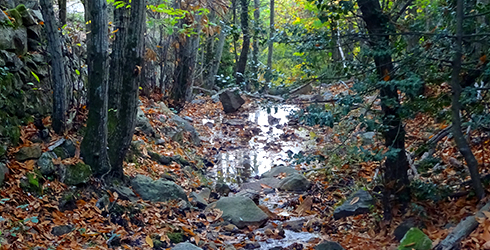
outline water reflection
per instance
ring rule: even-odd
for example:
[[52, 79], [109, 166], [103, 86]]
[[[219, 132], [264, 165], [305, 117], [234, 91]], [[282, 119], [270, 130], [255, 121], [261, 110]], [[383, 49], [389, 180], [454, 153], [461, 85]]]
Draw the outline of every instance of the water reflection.
[[[298, 130], [289, 128], [287, 124], [289, 120], [287, 117], [291, 112], [298, 109], [295, 105], [284, 105], [269, 109], [270, 114], [266, 108], [262, 108], [248, 114], [248, 118], [242, 120], [243, 125], [247, 123], [253, 123], [258, 127], [254, 129], [251, 125], [252, 130], [251, 137], [236, 138], [225, 138], [228, 136], [222, 131], [216, 134], [216, 139], [220, 138], [222, 142], [228, 139], [233, 140], [232, 150], [220, 151], [216, 158], [216, 174], [219, 181], [241, 184], [251, 177], [259, 176], [269, 170], [272, 166], [283, 164], [287, 165], [288, 157], [287, 151], [296, 153], [307, 148], [308, 144], [303, 141], [307, 139], [308, 132], [304, 130]], [[238, 124], [241, 119], [231, 119], [223, 122]], [[285, 136], [285, 131], [296, 134], [292, 138], [289, 136]], [[214, 121], [202, 121], [209, 123], [218, 123]], [[238, 129], [243, 129], [244, 126], [238, 126], [237, 124]], [[245, 145], [241, 147], [240, 142], [245, 143]]]

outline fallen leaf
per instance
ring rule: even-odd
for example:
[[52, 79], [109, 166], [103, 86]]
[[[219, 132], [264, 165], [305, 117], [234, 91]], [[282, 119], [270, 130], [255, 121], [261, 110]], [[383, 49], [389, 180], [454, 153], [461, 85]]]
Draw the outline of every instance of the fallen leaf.
[[359, 201], [359, 197], [355, 197], [351, 200], [350, 205], [352, 205], [358, 202]]
[[148, 234], [145, 239], [146, 243], [152, 248], [154, 247], [153, 241]]

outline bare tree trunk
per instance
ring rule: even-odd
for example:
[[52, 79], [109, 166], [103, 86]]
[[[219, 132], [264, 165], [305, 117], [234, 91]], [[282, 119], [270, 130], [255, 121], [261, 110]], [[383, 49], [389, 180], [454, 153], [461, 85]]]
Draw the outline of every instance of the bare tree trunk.
[[[237, 63], [236, 80], [237, 86], [245, 81], [245, 72], [247, 64], [248, 55], [250, 44], [250, 35], [248, 23], [248, 0], [240, 0], [241, 6], [241, 26], [243, 34], [243, 41], [242, 48], [239, 59]], [[249, 91], [249, 84], [247, 81], [246, 88]]]
[[61, 135], [65, 132], [66, 126], [67, 96], [66, 98], [66, 78], [63, 60], [62, 47], [60, 39], [60, 35], [58, 31], [58, 27], [52, 4], [51, 4], [50, 0], [41, 0], [40, 4], [42, 8], [42, 12], [45, 22], [45, 26], [48, 42], [48, 49], [51, 59], [51, 75], [53, 86], [53, 104], [52, 127], [57, 134]]
[[258, 87], [259, 79], [259, 62], [258, 58], [259, 50], [259, 42], [260, 20], [260, 0], [254, 0], [254, 15], [253, 44], [252, 57], [253, 65], [252, 67], [253, 77], [251, 80], [252, 86], [254, 90], [257, 90], [259, 86]]
[[270, 29], [268, 53], [267, 62], [267, 72], [265, 76], [265, 80], [269, 85], [272, 79], [272, 66], [273, 46], [273, 40], [275, 32], [275, 26], [274, 19], [275, 11], [274, 4], [274, 0], [270, 0], [270, 23], [269, 25]]
[[[210, 73], [209, 71], [206, 87], [208, 89], [213, 89], [215, 84], [215, 78], [218, 73], [220, 63], [224, 46], [226, 39], [226, 31], [222, 28], [218, 37], [218, 43], [216, 47], [215, 55], [210, 64]], [[226, 25], [225, 24], [223, 19], [222, 22], [222, 26]]]
[[89, 112], [87, 122], [86, 132], [81, 145], [81, 154], [85, 163], [91, 166], [96, 176], [101, 176], [107, 173], [111, 170], [107, 152], [107, 122], [108, 100], [107, 96], [108, 88], [108, 29], [107, 3], [106, 0], [92, 0], [85, 2], [85, 11], [89, 21], [87, 23], [87, 30], [90, 31], [87, 36], [87, 50], [88, 80], [88, 106]]
[[[116, 115], [116, 110], [120, 107], [122, 86], [123, 81], [124, 69], [124, 65], [126, 60], [124, 52], [128, 31], [127, 29], [128, 23], [129, 8], [122, 7], [120, 8], [114, 8], [114, 30], [118, 30], [114, 34], [115, 38], [112, 44], [112, 52], [110, 56], [110, 61], [109, 82], [110, 82], [108, 95], [109, 97], [108, 105], [109, 107], [109, 119], [112, 120], [112, 117]], [[122, 0], [127, 4], [128, 4], [128, 0]]]
[[456, 51], [453, 62], [453, 70], [451, 78], [451, 84], [453, 96], [452, 97], [452, 104], [451, 108], [452, 112], [452, 123], [454, 139], [462, 155], [463, 155], [468, 166], [476, 196], [480, 199], [484, 198], [485, 192], [480, 179], [480, 175], [478, 169], [478, 163], [470, 147], [463, 134], [461, 126], [461, 119], [460, 114], [461, 108], [461, 104], [459, 100], [461, 96], [462, 88], [460, 84], [460, 77], [462, 54], [462, 47], [463, 25], [464, 12], [463, 0], [457, 0], [457, 41], [455, 47]]
[[146, 26], [146, 21], [145, 11], [146, 9], [144, 0], [131, 0], [130, 16], [127, 28], [126, 40], [123, 49], [124, 61], [122, 68], [121, 98], [119, 105], [117, 110], [113, 111], [116, 115], [114, 120], [111, 119], [109, 128], [116, 128], [110, 130], [109, 139], [109, 157], [112, 168], [111, 170], [113, 177], [119, 178], [123, 176], [123, 161], [131, 142], [135, 126], [135, 120], [137, 112], [138, 94], [138, 84], [143, 77], [142, 71], [144, 52], [144, 34]]
[[[393, 154], [386, 157], [384, 173], [385, 191], [383, 198], [385, 219], [390, 221], [392, 217], [391, 210], [391, 204], [390, 200], [391, 196], [395, 196], [404, 206], [408, 205], [410, 198], [409, 181], [407, 171], [409, 166], [405, 152], [405, 131], [400, 117], [399, 110], [400, 104], [396, 87], [385, 84], [380, 87], [381, 105], [383, 113], [383, 125], [385, 128], [383, 134], [385, 141], [385, 145]], [[357, 2], [362, 13], [362, 17], [370, 34], [377, 34], [370, 37], [370, 43], [374, 50], [379, 51], [387, 51], [390, 46], [389, 39], [389, 35], [378, 35], [380, 34], [389, 34], [389, 19], [382, 11], [378, 0], [358, 0]], [[376, 53], [374, 58], [379, 78], [388, 81], [393, 78], [394, 70], [391, 54], [386, 53]]]

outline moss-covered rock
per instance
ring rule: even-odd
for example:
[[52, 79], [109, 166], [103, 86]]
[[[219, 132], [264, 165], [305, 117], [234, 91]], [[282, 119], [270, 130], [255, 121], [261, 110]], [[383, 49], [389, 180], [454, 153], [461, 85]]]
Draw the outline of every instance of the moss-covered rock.
[[19, 161], [23, 161], [31, 159], [38, 159], [40, 158], [42, 154], [42, 150], [40, 146], [38, 145], [34, 145], [29, 147], [24, 147], [19, 150], [16, 154], [16, 160]]
[[419, 229], [414, 227], [409, 230], [405, 235], [403, 239], [401, 240], [400, 245], [398, 248], [400, 250], [430, 250], [432, 247], [432, 242], [429, 237], [425, 234]]
[[[15, 27], [18, 27], [22, 25], [22, 17], [17, 8], [13, 9], [10, 9], [6, 11], [9, 16], [14, 19], [14, 21], [13, 23]], [[24, 5], [20, 5], [18, 7], [22, 6]], [[24, 7], [25, 9], [25, 6]]]
[[43, 178], [39, 171], [32, 171], [34, 172], [27, 173], [25, 177], [26, 178], [21, 179], [20, 183], [20, 187], [24, 190], [28, 192], [32, 192], [38, 194], [42, 194], [42, 186]]
[[92, 171], [89, 165], [82, 163], [78, 163], [74, 165], [70, 165], [66, 167], [64, 176], [63, 181], [65, 184], [70, 185], [77, 185], [85, 183], [89, 181], [91, 174], [92, 176]]

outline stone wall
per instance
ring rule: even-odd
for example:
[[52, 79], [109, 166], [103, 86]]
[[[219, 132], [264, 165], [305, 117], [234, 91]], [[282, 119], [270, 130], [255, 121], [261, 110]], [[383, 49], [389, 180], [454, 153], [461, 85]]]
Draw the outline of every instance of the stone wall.
[[3, 154], [6, 143], [18, 143], [20, 135], [20, 126], [34, 120], [34, 117], [43, 117], [51, 113], [51, 87], [48, 63], [44, 52], [45, 48], [42, 30], [43, 18], [36, 1], [31, 1], [29, 5], [19, 4], [14, 8], [10, 8], [14, 2], [13, 0], [0, 0], [0, 4], [4, 3], [0, 12], [0, 158]]

